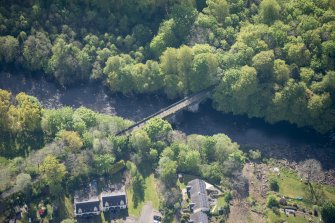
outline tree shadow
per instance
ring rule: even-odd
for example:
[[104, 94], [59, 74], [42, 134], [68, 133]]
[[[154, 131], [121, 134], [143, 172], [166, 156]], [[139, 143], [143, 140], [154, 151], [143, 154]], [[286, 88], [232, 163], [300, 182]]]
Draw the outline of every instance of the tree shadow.
[[[136, 208], [140, 202], [144, 201], [144, 192], [146, 187], [144, 183], [144, 180], [142, 176], [136, 176], [132, 186], [133, 188], [133, 196], [132, 201], [133, 199], [134, 207]], [[137, 178], [139, 179], [136, 179]]]

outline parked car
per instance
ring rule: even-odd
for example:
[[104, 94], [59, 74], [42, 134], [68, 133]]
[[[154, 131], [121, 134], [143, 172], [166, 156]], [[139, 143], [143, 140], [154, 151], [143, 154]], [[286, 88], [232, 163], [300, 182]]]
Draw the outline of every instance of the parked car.
[[153, 223], [161, 223], [162, 218], [160, 216], [154, 215], [153, 218]]

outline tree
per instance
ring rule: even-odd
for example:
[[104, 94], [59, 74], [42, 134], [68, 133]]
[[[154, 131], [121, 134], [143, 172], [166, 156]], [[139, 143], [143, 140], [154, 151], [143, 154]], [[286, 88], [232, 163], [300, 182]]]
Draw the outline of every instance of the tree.
[[150, 49], [154, 56], [158, 58], [165, 50], [168, 47], [172, 47], [176, 45], [177, 41], [177, 39], [173, 30], [174, 30], [175, 26], [175, 22], [172, 18], [161, 23], [158, 33], [152, 40], [150, 44]]
[[42, 112], [42, 108], [37, 98], [27, 95], [24, 93], [19, 93], [16, 97], [17, 105], [17, 109], [19, 121], [21, 125], [22, 130], [30, 132], [36, 131], [41, 129]]
[[99, 174], [104, 173], [108, 173], [111, 169], [112, 168], [114, 163], [115, 163], [115, 158], [113, 155], [109, 154], [105, 154], [101, 155], [94, 155], [94, 161], [95, 171]]
[[316, 177], [320, 177], [323, 174], [322, 169], [320, 162], [314, 159], [309, 159], [304, 161], [303, 161], [300, 169], [299, 170], [300, 173], [302, 177], [303, 178], [307, 181], [306, 182], [310, 184], [311, 180]]
[[11, 63], [15, 61], [13, 60], [16, 60], [19, 53], [19, 41], [15, 38], [12, 36], [0, 36], [0, 62]]
[[215, 54], [209, 53], [201, 53], [196, 55], [195, 55], [193, 63], [192, 71], [189, 79], [190, 91], [193, 92], [197, 92], [206, 88], [210, 86], [216, 82], [216, 77], [218, 69], [218, 62], [216, 57]]
[[260, 9], [259, 13], [262, 21], [267, 24], [271, 24], [276, 20], [279, 18], [281, 8], [279, 4], [278, 4], [276, 0], [263, 0], [260, 5]]
[[134, 130], [131, 134], [129, 141], [131, 145], [136, 151], [139, 154], [144, 157], [147, 157], [150, 150], [151, 142], [151, 141], [146, 131], [142, 129], [137, 129], [139, 130]]
[[194, 22], [197, 15], [197, 10], [195, 9], [193, 4], [188, 1], [182, 1], [181, 4], [175, 4], [172, 8], [171, 16], [175, 22], [175, 26], [173, 30], [176, 37], [178, 38], [179, 42], [183, 41], [187, 36], [189, 34], [190, 28]]
[[51, 49], [52, 45], [49, 39], [45, 33], [41, 32], [37, 32], [35, 35], [30, 35], [26, 41], [24, 43], [23, 49], [23, 53], [22, 53], [26, 63], [28, 69], [32, 70], [47, 69], [48, 62], [49, 58], [51, 55]]
[[310, 52], [302, 41], [301, 39], [297, 38], [297, 39], [293, 41], [286, 44], [285, 43], [284, 49], [287, 53], [287, 58], [290, 63], [294, 63], [299, 66], [305, 66], [309, 65], [311, 54]]
[[227, 112], [232, 112], [235, 114], [242, 114], [249, 111], [253, 107], [251, 103], [255, 98], [254, 96], [257, 92], [259, 85], [255, 68], [247, 66], [245, 66], [240, 69], [230, 69], [226, 71], [224, 76], [219, 84], [215, 89], [213, 98], [215, 107], [220, 110]]
[[279, 203], [275, 196], [271, 195], [267, 197], [267, 207], [270, 208], [279, 207]]
[[190, 151], [190, 149], [186, 147], [184, 147], [183, 151], [180, 152], [178, 158], [178, 169], [183, 172], [189, 172], [187, 173], [197, 174], [199, 170], [199, 167], [201, 163], [200, 154], [198, 151]]
[[161, 180], [167, 185], [174, 185], [175, 182], [177, 177], [176, 175], [177, 171], [177, 162], [175, 161], [173, 161], [167, 157], [161, 157], [161, 159], [159, 161], [158, 172]]
[[16, 177], [16, 182], [14, 188], [15, 191], [26, 191], [31, 185], [31, 181], [32, 179], [30, 175], [29, 174], [21, 173]]
[[0, 89], [0, 127], [2, 131], [4, 131], [8, 130], [8, 128], [9, 114], [8, 114], [10, 107], [11, 103], [10, 101], [11, 97], [11, 93], [5, 90]]
[[205, 10], [205, 12], [214, 16], [219, 23], [223, 23], [225, 20], [225, 19], [229, 14], [229, 5], [227, 1], [225, 0], [208, 0], [207, 3], [208, 7]]
[[128, 55], [121, 55], [119, 56], [113, 56], [109, 58], [107, 60], [105, 68], [103, 69], [103, 73], [107, 76], [106, 83], [109, 88], [113, 91], [117, 91], [121, 92], [125, 94], [132, 92], [134, 88], [135, 83], [131, 72], [133, 68], [133, 59]]
[[285, 81], [288, 81], [290, 77], [290, 71], [289, 66], [284, 62], [286, 61], [278, 59], [274, 61], [274, 77], [276, 81], [280, 84], [283, 84], [287, 82]]
[[65, 146], [72, 152], [79, 152], [82, 147], [83, 147], [83, 143], [81, 137], [80, 139], [80, 135], [76, 132], [72, 131], [70, 131], [63, 130], [58, 133], [58, 136], [63, 143], [64, 141]]
[[163, 140], [167, 139], [167, 137], [170, 131], [172, 131], [172, 127], [171, 124], [160, 118], [157, 117], [150, 119], [144, 127], [144, 131], [145, 130], [152, 141]]
[[47, 155], [44, 160], [39, 166], [39, 172], [41, 175], [42, 179], [44, 179], [48, 185], [56, 184], [60, 184], [64, 177], [67, 172], [65, 167], [64, 164], [59, 163], [58, 159], [53, 155]]
[[270, 188], [273, 192], [274, 191], [278, 192], [279, 190], [279, 186], [278, 181], [274, 178], [270, 178], [269, 183]]
[[322, 218], [325, 223], [334, 223], [335, 221], [335, 204], [331, 202], [327, 201], [329, 202], [324, 203], [321, 209], [321, 214]]
[[63, 108], [52, 110], [45, 110], [43, 113], [42, 124], [41, 122], [42, 128], [44, 133], [51, 138], [53, 138], [56, 134], [58, 132], [62, 130], [72, 130], [73, 126], [73, 117], [74, 111], [69, 107], [63, 107]]
[[89, 76], [90, 66], [91, 68], [89, 56], [85, 51], [79, 49], [75, 44], [71, 43], [66, 43], [64, 39], [58, 38], [52, 48], [52, 56], [48, 63], [48, 67], [47, 72], [54, 75], [54, 76], [61, 85], [70, 85], [75, 83], [79, 81], [87, 80]]
[[144, 93], [151, 92], [161, 89], [163, 85], [163, 76], [160, 70], [159, 65], [156, 61], [147, 60], [146, 64], [139, 63], [134, 65], [132, 70], [131, 72], [134, 80], [135, 90], [140, 93]]
[[259, 81], [262, 82], [270, 82], [272, 78], [273, 69], [274, 65], [274, 54], [273, 50], [268, 50], [270, 51], [263, 51], [255, 55], [252, 59], [253, 67], [255, 67], [257, 71]]

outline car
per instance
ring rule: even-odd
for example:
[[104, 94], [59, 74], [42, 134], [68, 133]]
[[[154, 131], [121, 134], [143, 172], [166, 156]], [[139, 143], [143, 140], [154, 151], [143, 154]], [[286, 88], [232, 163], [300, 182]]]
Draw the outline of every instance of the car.
[[154, 215], [153, 218], [154, 222], [153, 220], [153, 223], [160, 223], [162, 219], [160, 216]]

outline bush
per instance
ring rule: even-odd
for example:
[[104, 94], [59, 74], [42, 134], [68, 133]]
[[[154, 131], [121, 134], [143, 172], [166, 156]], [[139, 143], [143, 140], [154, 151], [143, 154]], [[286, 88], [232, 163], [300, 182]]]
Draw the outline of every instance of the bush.
[[279, 203], [276, 198], [275, 196], [271, 195], [267, 198], [267, 207], [270, 208], [279, 207]]
[[325, 223], [334, 223], [335, 221], [335, 204], [331, 202], [327, 202], [322, 206], [321, 210], [321, 214], [322, 218]]
[[277, 180], [273, 178], [271, 178], [269, 182], [270, 186], [270, 188], [273, 192], [274, 191], [278, 192], [279, 190], [279, 185]]

